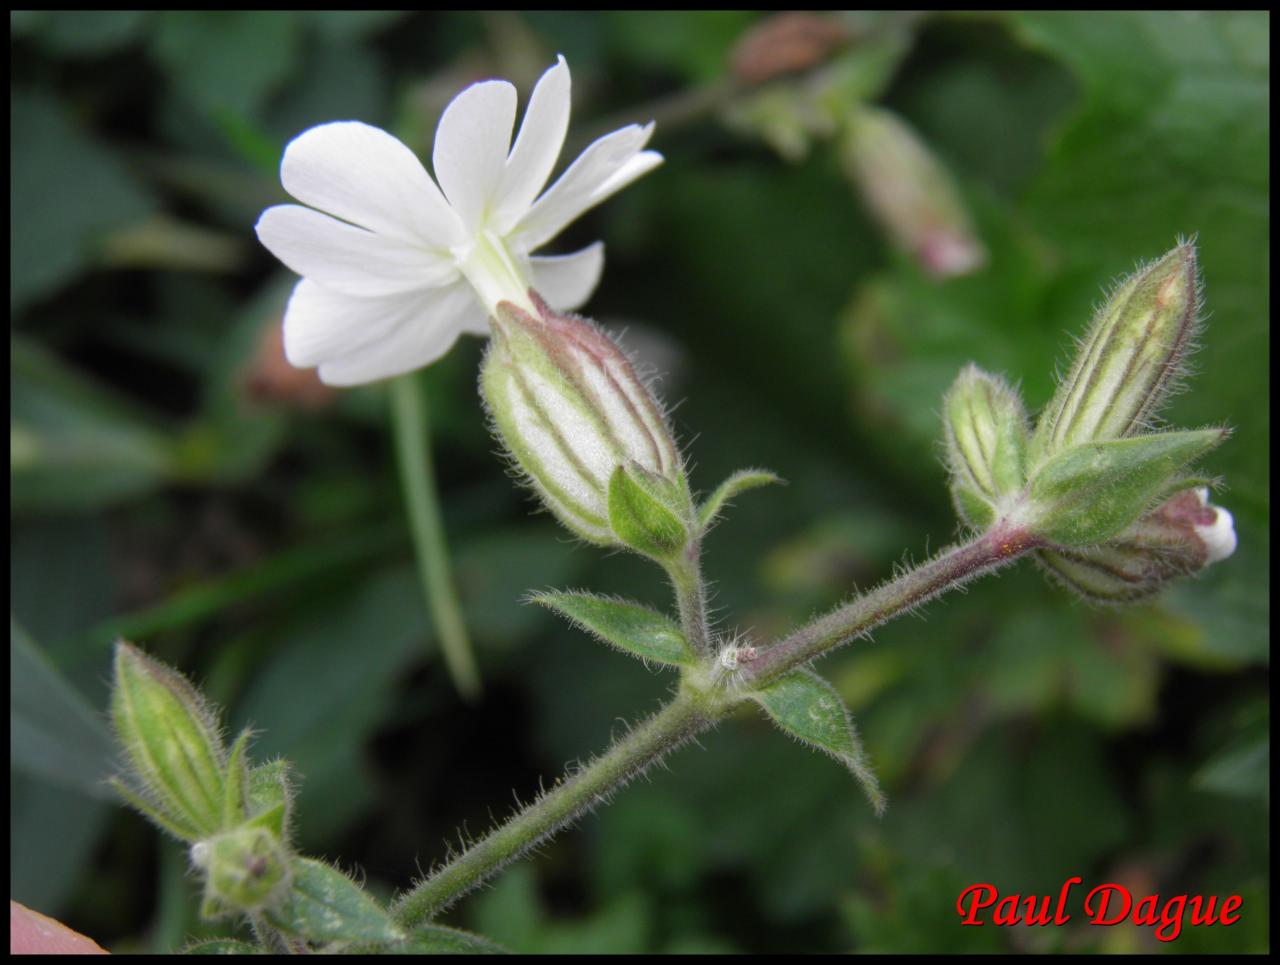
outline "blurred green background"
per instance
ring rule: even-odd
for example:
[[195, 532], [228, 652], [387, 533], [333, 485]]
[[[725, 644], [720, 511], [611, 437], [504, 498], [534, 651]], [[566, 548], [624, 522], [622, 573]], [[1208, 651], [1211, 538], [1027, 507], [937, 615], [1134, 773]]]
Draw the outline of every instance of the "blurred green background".
[[[708, 540], [705, 557], [723, 624], [766, 639], [948, 542], [956, 533], [939, 455], [941, 394], [966, 360], [1010, 376], [1035, 410], [1108, 282], [1190, 234], [1200, 241], [1209, 318], [1192, 390], [1176, 398], [1168, 417], [1182, 426], [1229, 422], [1236, 435], [1209, 460], [1241, 537], [1237, 555], [1145, 607], [1094, 610], [1050, 587], [1029, 563], [897, 622], [819, 664], [849, 702], [891, 802], [880, 821], [845, 772], [745, 711], [453, 910], [447, 920], [525, 952], [1157, 950], [1266, 951], [1269, 947], [1269, 330], [1269, 15], [1261, 13], [1112, 13], [846, 18], [856, 37], [896, 37], [865, 92], [904, 115], [953, 172], [991, 256], [984, 271], [938, 284], [892, 249], [821, 136], [790, 161], [728, 115], [758, 93], [733, 86], [727, 65], [758, 14], [39, 13], [11, 13], [11, 895], [121, 950], [170, 950], [206, 933], [180, 850], [103, 792], [109, 642], [122, 634], [200, 681], [234, 726], [256, 725], [259, 757], [287, 754], [302, 775], [300, 847], [356, 870], [384, 897], [511, 806], [659, 703], [672, 683], [519, 602], [525, 590], [572, 585], [666, 605], [657, 568], [574, 544], [505, 477], [474, 392], [481, 343], [469, 339], [425, 375], [437, 429], [434, 445], [457, 576], [487, 687], [482, 704], [461, 704], [443, 672], [418, 592], [389, 441], [384, 387], [331, 393], [281, 360], [277, 324], [293, 279], [256, 242], [251, 228], [263, 206], [285, 200], [276, 172], [283, 144], [312, 123], [353, 117], [390, 128], [426, 157], [440, 108], [468, 81], [502, 75], [526, 92], [559, 51], [574, 70], [574, 121], [565, 155], [619, 123], [656, 117], [664, 166], [572, 227], [555, 251], [604, 238], [610, 258], [590, 311], [655, 368], [703, 492], [743, 465], [772, 467], [790, 486], [747, 495]], [[1149, 893], [1243, 895], [1239, 925], [1193, 930], [1164, 946], [1146, 928], [962, 929], [953, 908], [960, 889], [982, 880], [1007, 893], [1051, 894], [1071, 875]]]

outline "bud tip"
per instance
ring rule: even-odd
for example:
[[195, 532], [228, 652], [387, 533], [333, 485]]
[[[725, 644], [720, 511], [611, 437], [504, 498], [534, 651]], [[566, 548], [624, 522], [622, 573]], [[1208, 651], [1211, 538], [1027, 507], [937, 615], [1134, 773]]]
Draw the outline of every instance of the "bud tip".
[[1203, 524], [1197, 523], [1194, 530], [1204, 543], [1208, 551], [1206, 566], [1226, 559], [1232, 555], [1237, 547], [1238, 541], [1232, 514], [1224, 508], [1208, 504], [1208, 488], [1201, 487], [1195, 491], [1202, 505], [1214, 513], [1213, 522]]

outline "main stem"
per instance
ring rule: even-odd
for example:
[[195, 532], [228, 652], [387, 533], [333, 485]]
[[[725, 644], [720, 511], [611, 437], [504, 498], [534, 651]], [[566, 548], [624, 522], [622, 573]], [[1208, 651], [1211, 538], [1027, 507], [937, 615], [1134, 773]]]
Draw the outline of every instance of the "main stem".
[[410, 520], [419, 573], [430, 616], [434, 624], [448, 671], [462, 697], [475, 699], [480, 693], [480, 680], [462, 613], [453, 582], [430, 452], [429, 436], [430, 432], [426, 399], [416, 372], [393, 379], [390, 386], [394, 437], [403, 492]]
[[772, 646], [760, 650], [752, 657], [739, 657], [744, 670], [739, 689], [753, 689], [863, 634], [946, 591], [963, 585], [980, 576], [1005, 566], [1038, 546], [1038, 542], [1023, 530], [1001, 523], [969, 542], [950, 548], [923, 564], [884, 583], [849, 603], [797, 630]]
[[[408, 927], [431, 918], [505, 866], [568, 824], [685, 741], [716, 723], [744, 696], [745, 692], [862, 634], [940, 594], [1008, 564], [1036, 547], [1036, 542], [1020, 529], [1001, 526], [943, 553], [798, 630], [750, 659], [740, 658], [744, 672], [730, 690], [717, 687], [701, 693], [687, 683], [670, 703], [577, 773], [564, 780], [414, 887], [398, 904], [395, 916]], [[678, 597], [682, 587], [672, 572]]]
[[400, 900], [395, 910], [396, 919], [407, 927], [431, 918], [505, 866], [580, 816], [692, 736], [711, 726], [728, 709], [684, 687], [671, 702], [612, 745], [609, 750], [572, 776], [558, 781], [556, 785], [443, 867], [439, 868]]

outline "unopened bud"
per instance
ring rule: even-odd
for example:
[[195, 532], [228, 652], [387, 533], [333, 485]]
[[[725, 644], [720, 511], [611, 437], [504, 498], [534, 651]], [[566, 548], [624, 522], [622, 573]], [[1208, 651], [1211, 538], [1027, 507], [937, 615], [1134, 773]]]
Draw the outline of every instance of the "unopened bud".
[[1155, 416], [1177, 378], [1193, 339], [1199, 305], [1199, 286], [1196, 253], [1193, 245], [1186, 242], [1121, 283], [1098, 311], [1066, 377], [1040, 419], [1032, 445], [1033, 459], [1037, 463], [1077, 443], [1122, 438], [1143, 431]]
[[132, 785], [119, 786], [126, 797], [179, 836], [191, 840], [213, 834], [222, 826], [225, 786], [225, 756], [215, 716], [199, 693], [179, 674], [122, 640], [116, 645], [112, 705], [113, 722], [131, 771]]
[[491, 342], [481, 370], [481, 389], [498, 436], [542, 499], [562, 523], [586, 540], [603, 545], [630, 545], [629, 534], [618, 533], [611, 521], [610, 483], [621, 466], [633, 481], [640, 480], [675, 514], [681, 525], [691, 530], [692, 506], [682, 462], [659, 406], [622, 351], [610, 338], [586, 320], [557, 314], [531, 292], [538, 318], [507, 302], [498, 305]]
[[277, 837], [265, 828], [247, 826], [228, 831], [196, 843], [191, 849], [192, 863], [205, 875], [205, 910], [207, 915], [215, 915], [227, 910], [252, 912], [274, 903], [288, 891], [288, 855]]
[[1004, 503], [1024, 486], [1028, 430], [1025, 409], [1016, 391], [1002, 379], [984, 372], [972, 363], [964, 368], [946, 395], [943, 405], [947, 456], [953, 498], [957, 511], [967, 524], [978, 529], [986, 528], [1001, 514]]
[[1039, 552], [1040, 561], [1057, 580], [1090, 601], [1105, 603], [1131, 602], [1152, 596], [1173, 580], [1194, 573], [1231, 555], [1237, 545], [1232, 516], [1227, 510], [1209, 504], [1207, 488], [1183, 490], [1110, 541], [1093, 547]]
[[915, 256], [927, 274], [939, 279], [969, 274], [986, 262], [986, 250], [978, 238], [951, 176], [914, 131], [899, 116], [880, 108], [860, 107], [849, 117], [842, 145], [842, 157], [848, 174], [858, 184], [868, 204], [898, 246]]

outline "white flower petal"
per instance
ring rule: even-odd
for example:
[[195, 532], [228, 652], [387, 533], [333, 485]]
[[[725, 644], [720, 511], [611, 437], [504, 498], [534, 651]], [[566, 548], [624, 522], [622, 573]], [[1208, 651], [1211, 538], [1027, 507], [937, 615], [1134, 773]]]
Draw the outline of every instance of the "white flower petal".
[[514, 146], [507, 160], [501, 185], [490, 215], [491, 227], [498, 235], [507, 232], [528, 209], [549, 178], [564, 142], [569, 120], [571, 79], [567, 62], [560, 56], [557, 63], [545, 72], [533, 90]]
[[535, 256], [529, 259], [533, 277], [532, 286], [552, 308], [561, 311], [577, 308], [587, 300], [599, 282], [604, 263], [604, 246], [601, 241], [577, 252], [561, 256]]
[[480, 224], [501, 183], [511, 140], [517, 100], [515, 88], [506, 81], [487, 81], [472, 85], [459, 94], [447, 107], [438, 125], [433, 150], [433, 168], [442, 190], [468, 232], [474, 232]]
[[643, 150], [653, 130], [651, 123], [643, 127], [632, 125], [605, 136], [592, 143], [545, 194], [537, 200], [511, 233], [528, 252], [550, 240], [579, 215], [662, 162], [661, 154]]
[[294, 205], [282, 205], [267, 209], [259, 219], [256, 229], [260, 241], [290, 269], [335, 291], [358, 296], [378, 296], [437, 286], [451, 282], [457, 273], [452, 262], [438, 257], [425, 248], [346, 224], [320, 212]]
[[281, 179], [286, 190], [297, 200], [356, 225], [405, 241], [418, 241], [445, 251], [465, 238], [460, 222], [415, 154], [395, 137], [376, 127], [353, 121], [323, 124], [305, 131], [288, 143], [281, 165]]
[[321, 380], [333, 386], [353, 386], [396, 376], [425, 366], [444, 355], [454, 343], [461, 331], [460, 324], [475, 299], [466, 283], [458, 283], [446, 289], [421, 292], [412, 306], [403, 306], [392, 328], [362, 346], [321, 362], [318, 369]]
[[387, 334], [418, 313], [423, 297], [420, 292], [378, 297], [358, 297], [334, 292], [309, 279], [302, 279], [295, 287], [286, 308], [284, 319], [284, 347], [286, 358], [295, 367], [312, 367], [350, 353]]

